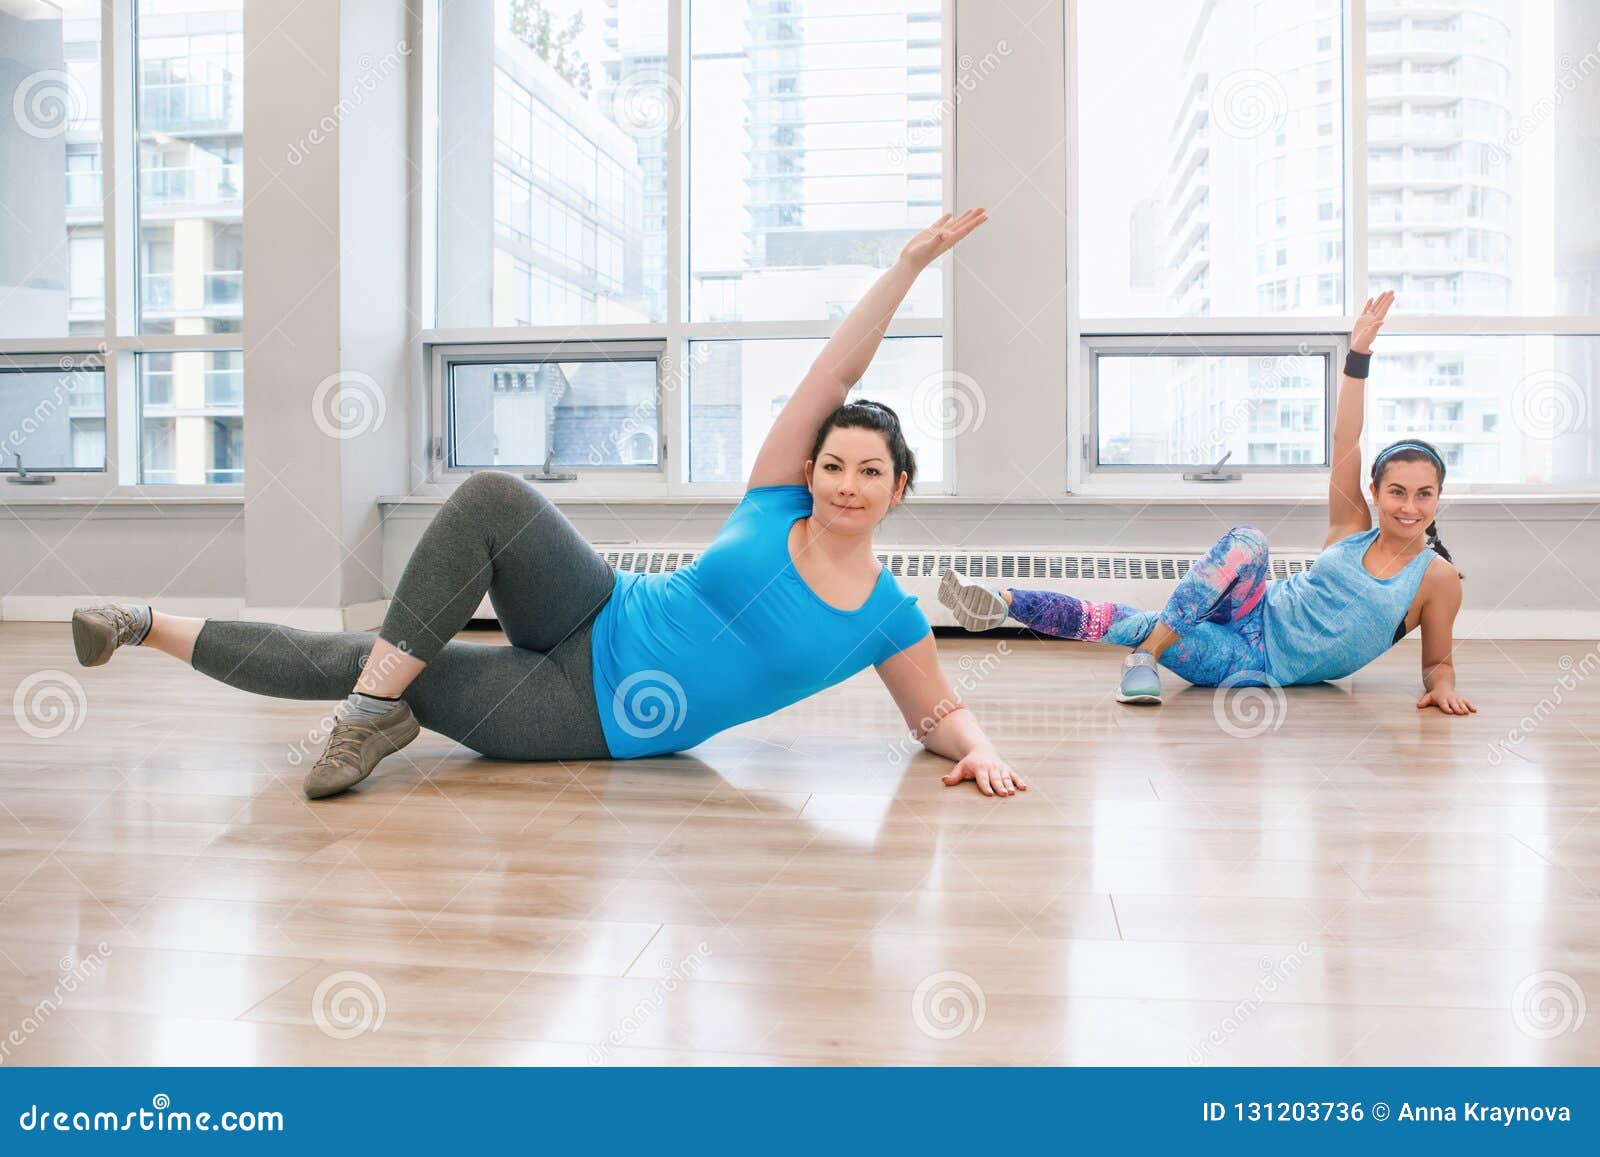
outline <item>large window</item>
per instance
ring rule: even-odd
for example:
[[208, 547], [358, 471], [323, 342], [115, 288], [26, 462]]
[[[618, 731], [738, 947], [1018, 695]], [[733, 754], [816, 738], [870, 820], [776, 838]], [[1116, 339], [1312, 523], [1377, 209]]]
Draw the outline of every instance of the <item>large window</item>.
[[[165, 484], [208, 486], [242, 481], [242, 226], [243, 71], [242, 0], [136, 0], [121, 22], [102, 22], [100, 0], [71, 0], [64, 4], [0, 7], [0, 68], [16, 115], [0, 120], [0, 336], [0, 416], [10, 434], [0, 468], [15, 475], [19, 450], [24, 470], [64, 473], [54, 493], [95, 493], [116, 485]], [[129, 62], [116, 76], [115, 118], [103, 122], [102, 62], [109, 57]], [[109, 249], [106, 221], [126, 221], [117, 248]], [[114, 171], [117, 156], [132, 170]]]
[[70, 0], [33, 11], [0, 5], [0, 94], [5, 100], [0, 122], [0, 338], [21, 339], [101, 334], [105, 322], [103, 232], [101, 212], [102, 177], [101, 6], [98, 0]]
[[[1323, 420], [1337, 375], [1316, 375], [1305, 405], [1260, 395], [1259, 382], [1278, 379], [1241, 347], [1267, 342], [1273, 363], [1342, 334], [1365, 298], [1390, 288], [1398, 294], [1368, 385], [1367, 452], [1407, 433], [1438, 443], [1456, 482], [1494, 486], [1600, 484], [1600, 442], [1595, 421], [1600, 322], [1600, 251], [1588, 202], [1599, 171], [1586, 127], [1600, 110], [1600, 90], [1584, 79], [1600, 68], [1592, 6], [1573, 0], [1366, 1], [1363, 57], [1349, 60], [1352, 12], [1334, 0], [1221, 0], [1174, 5], [1146, 0], [1079, 0], [1075, 36], [1077, 202], [1075, 331], [1087, 380], [1084, 474], [1134, 466], [1175, 473], [1234, 451], [1228, 468], [1323, 468]], [[1105, 349], [1144, 335], [1149, 349]]]
[[[435, 470], [551, 464], [579, 474], [575, 488], [730, 485], [741, 482], [776, 412], [832, 329], [914, 234], [944, 210], [944, 69], [940, 0], [886, 0], [864, 5], [838, 0], [674, 0], [618, 6], [614, 0], [439, 0], [437, 49], [429, 54], [437, 85], [433, 272], [434, 422], [428, 441]], [[919, 449], [924, 480], [942, 481], [949, 382], [943, 373], [944, 269], [941, 261], [913, 287], [860, 393], [929, 414]], [[571, 359], [573, 338], [607, 343], [605, 363]]]

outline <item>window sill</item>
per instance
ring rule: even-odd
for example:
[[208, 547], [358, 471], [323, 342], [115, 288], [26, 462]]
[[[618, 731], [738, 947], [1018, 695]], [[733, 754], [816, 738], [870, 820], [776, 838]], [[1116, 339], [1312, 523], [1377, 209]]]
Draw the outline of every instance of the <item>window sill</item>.
[[[1093, 506], [1264, 507], [1326, 506], [1326, 491], [1303, 495], [1217, 492], [1190, 493], [1139, 491], [1080, 490], [1053, 497], [1026, 496], [914, 495], [905, 501], [910, 508], [953, 507], [1076, 507]], [[1600, 492], [1506, 492], [1446, 495], [1444, 507], [1594, 506], [1600, 503]], [[685, 506], [736, 505], [743, 494], [714, 492], [701, 495], [626, 496], [586, 494], [565, 495], [547, 490], [543, 491], [559, 506]], [[426, 509], [443, 505], [449, 494], [379, 496], [376, 503], [383, 509]]]

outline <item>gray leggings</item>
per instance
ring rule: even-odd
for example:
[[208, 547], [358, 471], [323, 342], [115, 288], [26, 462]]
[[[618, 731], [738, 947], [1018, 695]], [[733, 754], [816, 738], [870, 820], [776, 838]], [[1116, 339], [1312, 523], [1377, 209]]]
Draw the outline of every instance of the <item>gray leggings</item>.
[[[594, 617], [613, 592], [615, 573], [543, 494], [517, 477], [482, 471], [463, 481], [428, 526], [402, 576], [378, 636], [368, 633], [313, 633], [263, 623], [207, 621], [192, 653], [194, 669], [234, 687], [277, 698], [331, 700], [348, 695], [377, 636], [429, 664], [403, 695], [421, 724], [487, 756], [520, 760], [609, 758], [594, 696], [590, 644]], [[450, 641], [468, 622], [487, 591], [511, 647]]]

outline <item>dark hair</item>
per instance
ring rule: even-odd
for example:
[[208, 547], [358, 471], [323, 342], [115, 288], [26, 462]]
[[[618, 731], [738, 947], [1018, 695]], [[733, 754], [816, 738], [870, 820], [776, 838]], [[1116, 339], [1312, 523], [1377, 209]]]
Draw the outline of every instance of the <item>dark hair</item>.
[[[1430, 443], [1417, 439], [1408, 438], [1391, 444], [1374, 457], [1371, 469], [1372, 482], [1375, 487], [1381, 483], [1383, 473], [1391, 463], [1409, 461], [1432, 463], [1437, 472], [1440, 491], [1445, 481], [1446, 466], [1438, 450]], [[1428, 545], [1447, 561], [1453, 563], [1453, 558], [1440, 539], [1437, 530], [1437, 524], [1435, 520], [1424, 530]]]
[[904, 436], [898, 416], [894, 410], [881, 403], [862, 399], [846, 402], [833, 411], [820, 425], [809, 457], [814, 461], [819, 457], [828, 434], [836, 428], [858, 428], [876, 431], [886, 439], [893, 461], [895, 482], [903, 472], [907, 477], [905, 493], [911, 493], [916, 477], [916, 465], [915, 456]]

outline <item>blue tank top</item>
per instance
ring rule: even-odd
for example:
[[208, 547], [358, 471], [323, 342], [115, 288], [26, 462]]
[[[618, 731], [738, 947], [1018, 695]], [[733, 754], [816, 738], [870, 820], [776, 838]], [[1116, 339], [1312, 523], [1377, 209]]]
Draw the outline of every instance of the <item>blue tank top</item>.
[[596, 618], [591, 638], [596, 702], [606, 743], [614, 758], [631, 758], [687, 749], [728, 727], [769, 714], [881, 662], [926, 637], [931, 629], [914, 596], [907, 595], [885, 567], [867, 601], [856, 611], [844, 611], [827, 604], [804, 582], [789, 556], [788, 539], [792, 523], [811, 514], [812, 496], [804, 485], [758, 487], [747, 491], [714, 540], [689, 566], [661, 575], [617, 571], [613, 594]]
[[1403, 623], [1429, 565], [1439, 555], [1431, 549], [1424, 549], [1395, 576], [1382, 580], [1371, 575], [1362, 564], [1363, 557], [1380, 532], [1377, 528], [1344, 537], [1321, 552], [1307, 570], [1267, 584], [1264, 606], [1264, 635], [1269, 675], [1281, 684], [1305, 684], [1346, 677], [1383, 654], [1394, 643], [1397, 628]]

